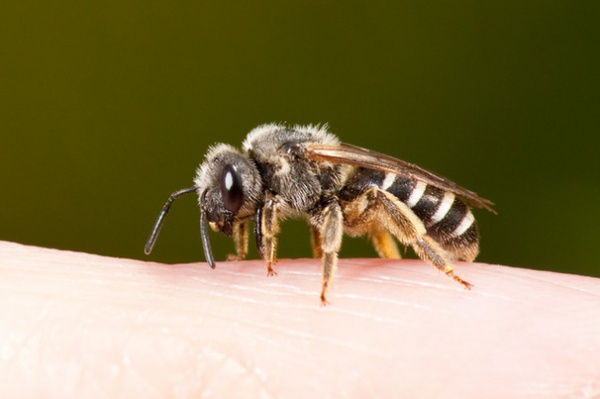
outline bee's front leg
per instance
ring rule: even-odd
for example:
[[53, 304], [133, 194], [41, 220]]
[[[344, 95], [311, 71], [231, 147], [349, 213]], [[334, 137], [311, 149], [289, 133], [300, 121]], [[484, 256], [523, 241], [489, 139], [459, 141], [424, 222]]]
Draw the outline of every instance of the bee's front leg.
[[277, 214], [277, 198], [271, 193], [267, 193], [263, 204], [259, 205], [255, 217], [255, 231], [258, 250], [262, 257], [267, 262], [267, 275], [272, 276], [277, 274], [272, 267], [276, 260], [276, 252], [277, 240], [276, 236], [279, 231], [279, 224]]
[[243, 260], [247, 254], [248, 250], [248, 241], [247, 222], [240, 222], [233, 225], [233, 238], [236, 250], [236, 254], [232, 254], [228, 255], [227, 260], [230, 261]]
[[321, 239], [322, 261], [322, 280], [321, 301], [322, 305], [328, 304], [326, 297], [337, 267], [338, 257], [338, 253], [341, 247], [343, 232], [343, 215], [340, 204], [336, 201], [325, 207], [320, 216], [321, 222], [319, 235]]

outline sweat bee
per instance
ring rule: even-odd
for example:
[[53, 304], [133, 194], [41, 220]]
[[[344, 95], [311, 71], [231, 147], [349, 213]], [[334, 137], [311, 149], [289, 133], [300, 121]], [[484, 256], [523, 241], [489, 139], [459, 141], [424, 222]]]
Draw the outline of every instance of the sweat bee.
[[310, 227], [313, 256], [322, 259], [322, 283], [320, 299], [323, 304], [327, 303], [327, 295], [337, 264], [343, 233], [353, 236], [368, 235], [380, 257], [401, 258], [394, 238], [405, 246], [411, 246], [421, 259], [433, 265], [466, 288], [472, 285], [456, 275], [451, 263], [456, 260], [473, 261], [479, 252], [479, 237], [477, 225], [469, 206], [483, 208], [493, 212], [492, 202], [448, 180], [413, 164], [376, 152], [340, 142], [338, 138], [327, 131], [327, 126], [287, 126], [276, 124], [265, 124], [252, 130], [243, 142], [242, 151], [228, 144], [218, 144], [210, 147], [204, 161], [197, 169], [193, 187], [174, 192], [163, 207], [145, 247], [145, 253], [150, 254], [164, 220], [174, 200], [185, 194], [197, 192], [201, 211], [200, 228], [205, 257], [210, 267], [215, 268], [207, 227], [233, 237], [236, 253], [231, 259], [244, 259], [248, 249], [248, 222], [253, 221], [258, 251], [266, 263], [268, 275], [274, 275], [273, 266], [276, 260], [277, 235], [280, 221], [292, 217], [305, 218]]

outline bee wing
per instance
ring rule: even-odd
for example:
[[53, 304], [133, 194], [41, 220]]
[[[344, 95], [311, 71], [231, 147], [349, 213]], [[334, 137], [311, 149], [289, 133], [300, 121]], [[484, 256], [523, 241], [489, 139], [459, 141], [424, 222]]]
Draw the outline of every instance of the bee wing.
[[478, 196], [475, 192], [468, 190], [445, 178], [437, 175], [411, 163], [374, 151], [348, 144], [343, 143], [338, 145], [328, 145], [316, 143], [307, 144], [303, 156], [316, 161], [327, 161], [331, 162], [351, 165], [371, 169], [384, 171], [422, 181], [427, 184], [453, 193], [465, 201], [469, 205], [486, 209], [491, 212], [496, 213], [492, 208], [493, 202]]

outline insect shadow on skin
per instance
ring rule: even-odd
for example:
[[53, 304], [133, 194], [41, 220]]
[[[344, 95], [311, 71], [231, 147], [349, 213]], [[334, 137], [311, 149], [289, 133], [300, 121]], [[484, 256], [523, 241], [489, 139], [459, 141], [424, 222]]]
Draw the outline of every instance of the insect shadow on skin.
[[205, 257], [210, 267], [216, 268], [209, 239], [208, 226], [233, 238], [236, 251], [228, 260], [242, 260], [248, 253], [248, 223], [253, 220], [258, 253], [265, 260], [269, 277], [275, 274], [277, 239], [280, 221], [287, 218], [305, 218], [309, 224], [313, 256], [322, 259], [321, 304], [327, 304], [327, 296], [337, 264], [343, 234], [369, 237], [380, 257], [400, 259], [396, 240], [405, 246], [411, 246], [421, 259], [431, 264], [468, 289], [473, 286], [454, 273], [452, 262], [458, 260], [473, 261], [479, 252], [479, 236], [477, 224], [469, 207], [483, 208], [494, 213], [492, 202], [450, 181], [418, 166], [384, 154], [340, 142], [338, 138], [327, 131], [327, 126], [287, 126], [276, 124], [266, 124], [253, 129], [244, 140], [241, 150], [227, 144], [218, 144], [210, 147], [204, 161], [197, 169], [194, 186], [173, 192], [163, 207], [145, 247], [145, 253], [150, 254], [165, 218], [174, 200], [185, 194], [197, 192], [201, 209], [200, 228]]

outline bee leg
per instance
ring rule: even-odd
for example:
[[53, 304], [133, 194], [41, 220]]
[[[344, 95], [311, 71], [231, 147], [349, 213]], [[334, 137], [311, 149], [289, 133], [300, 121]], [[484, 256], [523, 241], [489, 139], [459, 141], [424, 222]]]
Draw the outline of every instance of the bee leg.
[[375, 229], [369, 233], [369, 234], [374, 247], [378, 254], [381, 258], [394, 259], [400, 259], [401, 256], [395, 241], [393, 237], [390, 233], [385, 230]]
[[277, 214], [277, 201], [274, 194], [268, 193], [265, 196], [265, 200], [257, 213], [257, 219], [255, 223], [257, 236], [259, 251], [267, 264], [267, 276], [273, 276], [277, 274], [272, 267], [276, 260], [275, 257], [277, 242], [276, 236], [279, 231], [279, 228]]
[[426, 230], [420, 219], [412, 212], [408, 206], [387, 192], [376, 188], [377, 200], [385, 210], [389, 218], [382, 218], [385, 227], [405, 245], [411, 245], [420, 258], [432, 264], [441, 271], [468, 289], [473, 285], [465, 281], [455, 274], [452, 266], [445, 251], [430, 237], [426, 234]]
[[247, 254], [248, 250], [248, 236], [247, 225], [245, 222], [242, 222], [234, 224], [233, 229], [233, 236], [236, 252], [236, 254], [232, 254], [228, 255], [227, 260], [230, 261], [240, 260], [244, 259]]
[[311, 246], [314, 258], [321, 258], [323, 254], [322, 246], [322, 242], [320, 232], [319, 230], [311, 226], [310, 231], [310, 238]]
[[322, 255], [322, 279], [321, 302], [323, 306], [328, 304], [326, 297], [337, 267], [338, 257], [338, 253], [341, 247], [343, 231], [343, 215], [339, 202], [333, 202], [324, 209], [322, 213], [322, 222], [320, 228], [321, 245]]
[[444, 250], [429, 236], [426, 235], [419, 238], [413, 246], [420, 258], [428, 261], [441, 271], [443, 272], [449, 277], [453, 279], [468, 289], [472, 288], [472, 284], [462, 279], [454, 273], [454, 269], [450, 263], [443, 254], [444, 254]]

